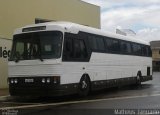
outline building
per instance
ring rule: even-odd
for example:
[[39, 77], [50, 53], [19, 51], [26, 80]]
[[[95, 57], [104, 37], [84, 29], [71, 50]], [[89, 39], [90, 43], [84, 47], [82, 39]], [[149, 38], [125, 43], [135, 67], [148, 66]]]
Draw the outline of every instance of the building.
[[150, 41], [152, 51], [153, 65], [153, 71], [160, 71], [160, 41], [152, 41], [151, 43]]
[[7, 88], [8, 87], [7, 83], [8, 69], [8, 64], [7, 61], [8, 63], [8, 58], [10, 54], [10, 50], [12, 41], [11, 39], [5, 39], [1, 37], [0, 38], [0, 88]]
[[[49, 21], [68, 21], [85, 25], [97, 28], [100, 28], [100, 7], [98, 6], [87, 3], [80, 0], [1, 0], [0, 3], [0, 35], [4, 37], [0, 37], [0, 84], [0, 88], [7, 88], [7, 71], [8, 73], [7, 61], [9, 50], [10, 50], [13, 32], [16, 28], [22, 27], [26, 25], [36, 23], [34, 22]], [[6, 38], [8, 39], [3, 39]], [[6, 40], [9, 39], [11, 40]]]
[[56, 21], [68, 21], [81, 24], [86, 25], [97, 28], [100, 28], [100, 7], [98, 6], [87, 3], [80, 0], [1, 0], [0, 3], [0, 35], [3, 35], [3, 37], [8, 38], [12, 38], [13, 30], [16, 28], [18, 28], [26, 25], [35, 23], [35, 19], [44, 19]]

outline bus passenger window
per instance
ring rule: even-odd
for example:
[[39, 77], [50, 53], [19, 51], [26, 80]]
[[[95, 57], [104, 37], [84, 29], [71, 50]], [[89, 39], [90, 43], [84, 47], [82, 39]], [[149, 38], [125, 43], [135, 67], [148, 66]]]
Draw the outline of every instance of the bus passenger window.
[[130, 43], [125, 41], [121, 41], [120, 44], [121, 53], [126, 54], [130, 54], [131, 52], [131, 44]]
[[133, 52], [134, 54], [139, 56], [142, 55], [141, 46], [138, 44], [133, 43], [132, 48], [133, 48]]
[[147, 56], [147, 47], [143, 45], [142, 48], [142, 56]]
[[96, 37], [92, 36], [88, 36], [88, 40], [91, 48], [93, 50], [97, 50], [98, 48], [97, 44]]
[[74, 51], [73, 55], [74, 53], [73, 58], [77, 58], [81, 57], [81, 51], [80, 47], [79, 40], [76, 40], [75, 38], [73, 45], [73, 51]]
[[106, 46], [107, 50], [108, 51], [113, 53], [117, 52], [115, 53], [119, 53], [119, 48], [120, 50], [119, 45], [119, 41], [115, 39], [106, 39], [106, 43], [107, 47]]
[[150, 47], [149, 46], [147, 47], [148, 57], [152, 57], [152, 51]]
[[83, 40], [81, 40], [80, 43], [80, 47], [82, 55], [82, 58], [87, 58], [87, 52], [86, 47]]
[[74, 39], [74, 43], [72, 44], [74, 44], [73, 48], [74, 52], [74, 57], [73, 58], [81, 59], [85, 59], [87, 57], [87, 53], [85, 45], [83, 40], [78, 39]]
[[104, 43], [103, 38], [101, 38], [97, 37], [97, 42], [98, 50], [101, 51], [105, 51], [105, 47]]
[[71, 58], [72, 57], [73, 57], [72, 44], [72, 39], [71, 38], [67, 38], [65, 44], [63, 55], [64, 59], [67, 60]]
[[86, 45], [85, 47], [85, 42], [83, 40], [74, 38], [67, 38], [65, 44], [63, 55], [63, 60], [68, 61], [80, 61], [84, 60], [88, 57], [87, 52]]

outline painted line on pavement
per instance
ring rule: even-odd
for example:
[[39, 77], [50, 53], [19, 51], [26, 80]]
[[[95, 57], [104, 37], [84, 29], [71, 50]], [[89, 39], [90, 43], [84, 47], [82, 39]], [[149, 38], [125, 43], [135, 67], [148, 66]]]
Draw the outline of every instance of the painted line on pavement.
[[86, 103], [98, 102], [103, 101], [115, 100], [126, 99], [142, 98], [146, 97], [159, 96], [160, 96], [160, 94], [153, 94], [151, 95], [147, 95], [133, 96], [122, 97], [112, 98], [101, 99], [89, 100], [76, 101], [66, 102], [54, 103], [40, 104], [30, 105], [20, 106], [10, 107], [6, 107], [0, 108], [0, 110], [13, 109], [19, 109], [34, 108], [38, 107], [53, 106], [64, 105], [71, 104]]

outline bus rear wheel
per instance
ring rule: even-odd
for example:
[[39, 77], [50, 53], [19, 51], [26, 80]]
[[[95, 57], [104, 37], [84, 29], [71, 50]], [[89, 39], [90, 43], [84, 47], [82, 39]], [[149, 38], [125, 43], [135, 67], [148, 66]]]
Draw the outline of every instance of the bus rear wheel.
[[90, 80], [88, 76], [86, 75], [82, 76], [82, 78], [80, 80], [78, 90], [78, 94], [80, 97], [84, 97], [88, 95], [90, 91]]

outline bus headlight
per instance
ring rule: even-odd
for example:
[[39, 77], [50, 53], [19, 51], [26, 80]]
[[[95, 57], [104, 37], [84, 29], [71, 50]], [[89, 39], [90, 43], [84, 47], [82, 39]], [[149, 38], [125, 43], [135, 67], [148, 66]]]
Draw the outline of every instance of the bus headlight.
[[12, 78], [10, 82], [11, 82], [12, 85], [14, 82], [14, 80]]
[[14, 79], [14, 83], [17, 84], [18, 82], [18, 80], [16, 79]]
[[50, 78], [47, 78], [47, 83], [50, 83]]
[[46, 82], [44, 77], [43, 79], [42, 77], [42, 83], [45, 83]]
[[49, 84], [50, 83], [54, 83], [55, 84], [60, 83], [60, 76], [55, 76], [51, 77], [47, 77], [41, 78], [41, 82], [45, 84], [48, 83]]

